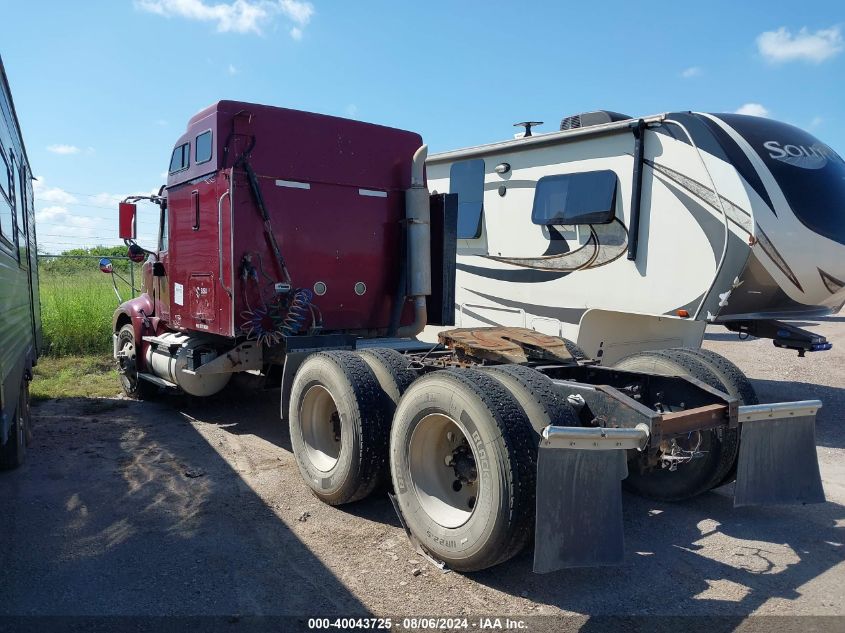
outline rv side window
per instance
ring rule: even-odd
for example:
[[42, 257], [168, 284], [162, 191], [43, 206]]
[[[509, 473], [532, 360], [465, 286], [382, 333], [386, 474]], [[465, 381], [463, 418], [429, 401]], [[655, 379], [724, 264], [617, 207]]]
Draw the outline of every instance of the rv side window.
[[458, 193], [458, 215], [457, 238], [462, 239], [471, 239], [480, 238], [482, 231], [482, 220], [485, 164], [482, 159], [457, 162], [452, 165], [450, 171], [450, 193]]
[[210, 130], [197, 136], [195, 140], [195, 162], [198, 164], [210, 161], [212, 157], [212, 131]]
[[173, 173], [184, 170], [189, 166], [190, 152], [190, 143], [186, 143], [176, 147], [173, 152], [169, 172]]
[[615, 216], [615, 209], [617, 178], [613, 171], [603, 170], [542, 177], [537, 183], [532, 212], [532, 223], [540, 225], [558, 225], [603, 224], [612, 222]]

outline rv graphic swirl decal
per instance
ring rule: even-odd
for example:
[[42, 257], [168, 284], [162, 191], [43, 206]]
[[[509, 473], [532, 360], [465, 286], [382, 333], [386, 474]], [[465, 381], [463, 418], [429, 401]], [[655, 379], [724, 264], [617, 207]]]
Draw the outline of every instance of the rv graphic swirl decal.
[[[720, 211], [719, 201], [715, 192], [707, 186], [668, 167], [646, 159], [645, 163], [654, 169], [655, 174], [673, 181], [705, 202], [716, 211]], [[752, 235], [752, 222], [750, 213], [725, 197], [720, 195], [721, 201], [729, 220], [748, 234]]]
[[784, 145], [776, 141], [767, 141], [763, 145], [771, 158], [802, 169], [815, 170], [824, 168], [830, 160], [842, 162], [842, 158], [830, 147], [822, 143], [816, 143], [808, 147], [803, 145], [795, 144], [788, 144]]
[[556, 272], [572, 272], [601, 266], [611, 262], [620, 257], [627, 250], [627, 229], [618, 218], [609, 224], [595, 225], [589, 225], [591, 234], [586, 243], [576, 250], [560, 254], [531, 257], [519, 257], [485, 256], [485, 258], [525, 268]]

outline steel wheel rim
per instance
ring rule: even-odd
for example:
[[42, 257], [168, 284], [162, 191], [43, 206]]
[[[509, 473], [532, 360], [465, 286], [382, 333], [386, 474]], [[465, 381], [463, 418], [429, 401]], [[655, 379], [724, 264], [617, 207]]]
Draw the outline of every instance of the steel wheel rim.
[[316, 469], [323, 472], [331, 471], [337, 464], [342, 448], [342, 426], [336, 403], [328, 389], [321, 385], [314, 385], [305, 392], [299, 412], [299, 424], [301, 437], [309, 460]]
[[121, 356], [118, 361], [118, 371], [122, 379], [130, 390], [134, 388], [138, 381], [137, 373], [136, 352], [134, 342], [130, 339], [125, 339], [121, 351]]
[[[449, 416], [439, 413], [423, 416], [416, 425], [410, 439], [408, 449], [410, 478], [421, 508], [431, 519], [444, 528], [453, 529], [465, 524], [473, 514], [479, 494], [479, 479], [463, 484], [456, 490], [456, 484], [459, 480], [455, 467], [454, 452], [459, 447], [466, 446], [466, 452], [472, 459], [474, 465], [476, 456], [472, 446], [462, 428]], [[447, 463], [450, 455], [453, 459], [452, 464]]]

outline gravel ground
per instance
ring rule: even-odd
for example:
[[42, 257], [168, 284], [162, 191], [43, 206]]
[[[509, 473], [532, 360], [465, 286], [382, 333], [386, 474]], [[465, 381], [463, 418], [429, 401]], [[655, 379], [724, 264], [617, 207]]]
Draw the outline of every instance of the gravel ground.
[[741, 341], [719, 328], [707, 333], [705, 346], [731, 358], [751, 377], [763, 401], [821, 398], [825, 403], [817, 422], [817, 444], [828, 502], [817, 506], [733, 509], [730, 486], [683, 504], [660, 504], [627, 495], [624, 500], [627, 560], [622, 567], [568, 570], [541, 576], [532, 574], [530, 551], [493, 570], [468, 576], [440, 572], [413, 553], [385, 494], [340, 509], [322, 505], [301, 484], [286, 429], [278, 419], [277, 391], [197, 402], [175, 397], [154, 404], [117, 400], [54, 400], [36, 407], [35, 436], [25, 467], [0, 475], [0, 529], [5, 536], [0, 547], [0, 615], [373, 615], [693, 614], [845, 614], [845, 506], [845, 437], [842, 421], [845, 410], [845, 315], [813, 322], [812, 328], [836, 343], [833, 351], [800, 358], [763, 340]]

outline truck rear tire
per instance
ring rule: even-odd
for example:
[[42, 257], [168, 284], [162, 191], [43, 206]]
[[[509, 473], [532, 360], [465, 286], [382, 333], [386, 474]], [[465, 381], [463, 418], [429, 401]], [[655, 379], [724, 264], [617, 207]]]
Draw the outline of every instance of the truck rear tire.
[[402, 398], [395, 414], [390, 443], [390, 465], [396, 498], [406, 525], [427, 551], [457, 571], [476, 571], [502, 563], [517, 554], [531, 538], [534, 523], [537, 443], [528, 419], [516, 399], [500, 382], [483, 372], [471, 369], [448, 369], [433, 372], [415, 381]]
[[576, 360], [584, 360], [588, 358], [586, 354], [583, 349], [574, 342], [566, 338], [562, 338], [567, 349], [572, 357]]
[[[719, 485], [734, 465], [738, 455], [738, 435], [735, 429], [725, 429], [720, 434], [715, 431], [705, 431], [701, 433], [701, 444], [698, 449], [705, 455], [679, 465], [675, 471], [655, 467], [644, 472], [635, 467], [629, 468], [629, 477], [622, 483], [626, 488], [644, 497], [662, 501], [681, 501], [701, 494]], [[727, 393], [726, 389], [713, 369], [701, 359], [683, 349], [668, 349], [636, 353], [616, 363], [615, 368], [666, 375], [689, 376]]]
[[18, 402], [14, 414], [14, 418], [9, 430], [9, 434], [6, 443], [0, 446], [0, 469], [12, 469], [22, 465], [25, 460], [28, 444], [31, 438], [31, 432], [30, 428], [31, 420], [29, 405], [28, 381], [23, 377]]
[[291, 445], [302, 477], [318, 498], [331, 505], [338, 505], [359, 500], [370, 494], [380, 482], [386, 472], [387, 451], [390, 425], [390, 417], [382, 391], [374, 374], [360, 356], [351, 351], [329, 351], [312, 354], [300, 366], [294, 378], [290, 398], [289, 422]]
[[563, 396], [557, 392], [551, 379], [547, 376], [534, 369], [519, 365], [494, 365], [483, 369], [502, 384], [516, 399], [527, 415], [529, 422], [536, 434], [535, 438], [538, 442], [543, 429], [550, 424], [565, 426], [580, 426], [580, 421], [576, 413]]
[[[410, 362], [407, 357], [395, 350], [384, 348], [363, 349], [357, 352], [372, 371], [384, 392], [395, 408], [404, 392], [417, 377], [416, 373], [408, 367]], [[393, 411], [391, 409], [390, 414], [391, 420]]]
[[[705, 349], [687, 349], [682, 350], [697, 357], [710, 367], [717, 375], [726, 393], [739, 399], [740, 405], [752, 405], [759, 404], [759, 399], [751, 382], [737, 366], [726, 358], [715, 352]], [[730, 483], [736, 479], [736, 475], [738, 455], [738, 451], [731, 467], [718, 484], [714, 488]], [[738, 438], [741, 434], [741, 426], [735, 431]]]
[[745, 375], [736, 365], [720, 354], [706, 349], [695, 349], [677, 348], [682, 352], [695, 356], [710, 367], [717, 376], [726, 393], [738, 398], [741, 405], [752, 405], [759, 404], [759, 400], [755, 390], [749, 379]]
[[138, 360], [139, 347], [135, 339], [134, 327], [131, 323], [127, 323], [118, 330], [117, 347], [118, 351], [124, 355], [118, 359], [118, 371], [122, 389], [127, 396], [140, 400], [145, 400], [154, 397], [158, 392], [157, 386], [139, 377]]

